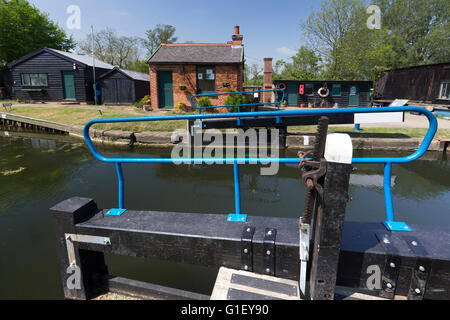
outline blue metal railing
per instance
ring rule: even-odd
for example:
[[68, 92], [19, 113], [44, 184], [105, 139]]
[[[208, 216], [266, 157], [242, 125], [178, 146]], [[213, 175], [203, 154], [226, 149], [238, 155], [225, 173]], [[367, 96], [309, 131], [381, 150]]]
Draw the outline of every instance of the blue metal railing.
[[419, 159], [428, 149], [437, 130], [437, 119], [430, 111], [420, 107], [407, 106], [407, 107], [350, 108], [342, 109], [315, 109], [287, 111], [244, 112], [231, 113], [163, 116], [128, 118], [98, 119], [89, 121], [84, 128], [84, 137], [88, 146], [95, 157], [102, 162], [115, 163], [119, 181], [119, 209], [111, 209], [110, 215], [120, 215], [126, 210], [124, 206], [124, 181], [121, 164], [126, 163], [174, 163], [193, 164], [220, 163], [233, 164], [234, 168], [235, 194], [235, 214], [231, 220], [246, 221], [246, 216], [241, 213], [239, 177], [239, 164], [265, 164], [274, 162], [283, 163], [300, 163], [300, 158], [213, 158], [184, 158], [180, 159], [162, 158], [107, 158], [98, 153], [89, 135], [89, 129], [94, 124], [151, 121], [188, 120], [229, 118], [269, 117], [277, 117], [309, 115], [321, 115], [357, 113], [400, 112], [417, 112], [426, 116], [429, 122], [429, 128], [422, 142], [417, 151], [407, 157], [391, 158], [353, 158], [352, 164], [384, 163], [384, 188], [387, 220], [383, 222], [387, 229], [396, 230], [411, 231], [405, 223], [395, 222], [391, 191], [391, 168], [393, 163], [407, 163]]
[[[199, 114], [202, 114], [202, 109], [226, 108], [237, 107], [237, 112], [239, 113], [241, 112], [240, 108], [243, 107], [253, 106], [268, 105], [276, 105], [279, 112], [280, 110], [280, 104], [284, 101], [285, 95], [285, 91], [281, 89], [271, 89], [269, 90], [264, 90], [246, 91], [236, 92], [216, 93], [212, 93], [198, 94], [191, 96], [190, 101], [192, 106], [197, 109]], [[282, 98], [278, 102], [275, 98], [275, 102], [263, 102], [244, 104], [230, 105], [208, 106], [200, 107], [195, 105], [194, 98], [209, 97], [213, 96], [228, 95], [240, 94], [259, 93], [263, 93], [266, 92], [282, 92]], [[237, 117], [237, 125], [240, 126], [242, 122], [240, 117]], [[276, 116], [276, 123], [281, 123], [281, 118]], [[261, 96], [261, 101], [263, 98]]]

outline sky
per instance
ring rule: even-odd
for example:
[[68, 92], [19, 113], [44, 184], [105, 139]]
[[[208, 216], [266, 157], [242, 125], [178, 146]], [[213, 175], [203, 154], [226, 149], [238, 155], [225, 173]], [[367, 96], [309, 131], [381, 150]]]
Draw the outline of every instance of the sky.
[[[121, 0], [28, 0], [43, 12], [48, 13], [51, 19], [55, 21], [78, 41], [84, 39], [91, 30], [91, 24], [96, 32], [107, 27], [114, 29], [120, 35], [128, 36], [145, 37], [145, 31], [153, 28], [158, 24], [169, 24], [176, 27], [177, 42], [193, 42], [224, 43], [231, 40], [235, 25], [240, 25], [240, 32], [244, 37], [245, 57], [248, 64], [258, 63], [262, 65], [263, 57], [271, 57], [275, 60], [286, 59], [295, 54], [297, 50], [305, 41], [300, 28], [300, 22], [306, 20], [311, 12], [318, 9], [321, 1], [291, 0], [276, 1], [272, 0], [229, 0], [225, 1], [213, 0]], [[80, 7], [80, 29], [69, 29], [67, 22], [71, 14], [66, 11], [71, 4]]]

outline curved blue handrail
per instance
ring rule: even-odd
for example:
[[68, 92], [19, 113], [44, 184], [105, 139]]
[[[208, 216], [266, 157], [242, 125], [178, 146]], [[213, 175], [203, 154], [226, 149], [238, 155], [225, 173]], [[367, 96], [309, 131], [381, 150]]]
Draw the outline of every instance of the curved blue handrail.
[[[223, 163], [234, 164], [235, 168], [235, 185], [238, 181], [236, 175], [239, 171], [236, 168], [237, 164], [265, 164], [274, 162], [283, 163], [300, 163], [300, 158], [216, 158], [212, 159], [206, 158], [184, 158], [180, 159], [162, 158], [110, 158], [102, 156], [95, 147], [89, 135], [89, 129], [94, 124], [150, 121], [184, 120], [195, 120], [225, 118], [275, 117], [283, 118], [284, 117], [306, 115], [315, 115], [316, 116], [334, 114], [372, 113], [389, 112], [416, 112], [425, 115], [429, 122], [429, 128], [417, 151], [407, 157], [391, 158], [393, 157], [379, 158], [353, 158], [351, 163], [355, 164], [362, 163], [366, 164], [373, 163], [381, 163], [385, 164], [384, 186], [386, 203], [387, 219], [384, 223], [389, 230], [410, 230], [407, 226], [394, 221], [394, 217], [392, 201], [390, 181], [391, 173], [391, 167], [393, 163], [406, 163], [414, 161], [420, 158], [428, 149], [432, 141], [437, 130], [437, 120], [433, 113], [424, 108], [412, 106], [406, 106], [404, 107], [351, 108], [341, 109], [315, 109], [287, 111], [246, 112], [211, 114], [185, 115], [121, 118], [103, 119], [97, 119], [89, 121], [85, 126], [83, 131], [84, 137], [89, 148], [95, 157], [102, 162], [115, 163], [119, 179], [119, 207], [123, 210], [123, 177], [121, 167], [121, 163], [179, 163], [188, 164]], [[240, 197], [239, 193], [235, 194], [236, 206], [239, 210], [235, 213], [240, 214]]]

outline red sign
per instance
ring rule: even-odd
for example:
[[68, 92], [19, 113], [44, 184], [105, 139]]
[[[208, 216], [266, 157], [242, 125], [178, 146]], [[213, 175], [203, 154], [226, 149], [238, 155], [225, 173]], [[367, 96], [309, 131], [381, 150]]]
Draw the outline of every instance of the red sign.
[[305, 86], [304, 84], [300, 84], [299, 89], [299, 94], [302, 95], [304, 94], [304, 90]]

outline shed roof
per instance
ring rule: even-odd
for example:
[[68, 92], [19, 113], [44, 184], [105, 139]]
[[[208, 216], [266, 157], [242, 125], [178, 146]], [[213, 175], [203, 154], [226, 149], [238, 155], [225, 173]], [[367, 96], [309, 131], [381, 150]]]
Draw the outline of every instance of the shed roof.
[[[86, 55], [81, 55], [73, 53], [66, 52], [54, 49], [48, 49], [54, 52], [58, 53], [71, 59], [82, 63], [88, 66], [92, 67], [94, 66], [94, 62], [92, 56]], [[112, 65], [99, 60], [96, 57], [95, 62], [95, 67], [107, 69], [111, 69], [115, 67]]]
[[244, 62], [244, 48], [241, 46], [234, 46], [231, 44], [191, 44], [162, 44], [147, 62], [150, 64], [160, 64], [164, 63], [183, 64], [239, 64]]
[[144, 81], [148, 82], [150, 81], [149, 76], [149, 74], [147, 74], [130, 70], [123, 69], [116, 67], [113, 68], [113, 69], [106, 73], [101, 76], [100, 79], [105, 78], [109, 75], [114, 72], [119, 72], [123, 74], [129, 78], [133, 80]]
[[435, 67], [441, 66], [445, 69], [448, 69], [446, 68], [450, 67], [450, 62], [444, 62], [442, 63], [438, 63], [419, 65], [412, 66], [397, 68], [393, 69], [385, 70], [385, 72], [395, 71], [402, 70], [408, 70], [424, 68]]
[[[80, 55], [49, 48], [41, 48], [10, 63], [8, 66], [10, 68], [23, 62], [28, 60], [41, 53], [46, 52], [57, 56], [75, 63], [80, 63], [87, 66], [92, 67], [93, 65], [93, 60], [92, 56], [84, 55]], [[95, 62], [95, 67], [105, 69], [113, 69], [114, 66], [104, 62], [96, 59]]]

